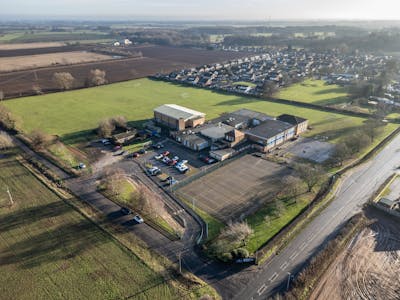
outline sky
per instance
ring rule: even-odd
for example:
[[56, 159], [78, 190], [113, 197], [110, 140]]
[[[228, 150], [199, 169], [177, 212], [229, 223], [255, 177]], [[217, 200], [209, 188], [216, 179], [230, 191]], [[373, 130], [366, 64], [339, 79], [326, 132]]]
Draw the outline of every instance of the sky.
[[79, 18], [86, 17], [102, 19], [107, 18], [121, 18], [128, 19], [132, 18], [143, 19], [168, 20], [172, 19], [181, 20], [287, 20], [304, 20], [309, 19], [320, 20], [324, 19], [377, 20], [399, 20], [400, 0], [336, 0], [332, 1], [316, 0], [0, 0], [0, 16], [9, 16], [22, 19], [28, 17], [66, 17]]

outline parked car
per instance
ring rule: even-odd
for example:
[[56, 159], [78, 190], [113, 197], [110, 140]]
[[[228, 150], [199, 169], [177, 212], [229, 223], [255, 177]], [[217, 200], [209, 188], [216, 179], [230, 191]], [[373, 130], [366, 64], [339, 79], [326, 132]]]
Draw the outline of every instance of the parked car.
[[86, 165], [83, 163], [79, 163], [78, 165], [78, 169], [86, 169]]
[[125, 214], [123, 215], [128, 215], [132, 214], [132, 211], [128, 208], [126, 207], [122, 207], [120, 211], [121, 211], [121, 213]]
[[172, 186], [178, 183], [178, 181], [173, 178], [169, 178], [169, 180], [164, 184], [165, 188], [167, 186]]
[[177, 161], [173, 159], [172, 160], [170, 159], [168, 163], [169, 166], [173, 166], [176, 165]]
[[161, 160], [164, 156], [161, 154], [159, 154], [154, 157], [156, 160]]
[[168, 164], [169, 164], [169, 163], [171, 160], [169, 157], [165, 156], [162, 160], [163, 163]]
[[186, 160], [181, 160], [183, 161], [179, 161], [176, 165], [175, 167], [178, 168], [180, 166], [185, 165], [189, 162]]
[[177, 170], [181, 173], [183, 174], [187, 172], [188, 170], [189, 172], [189, 167], [188, 167], [185, 165], [181, 165], [177, 167]]
[[102, 139], [101, 142], [103, 145], [110, 145], [111, 143], [109, 139]]
[[171, 153], [169, 151], [165, 151], [161, 154], [166, 157], [167, 156]]
[[138, 152], [134, 152], [132, 155], [133, 159], [134, 158], [140, 157], [140, 154]]
[[152, 147], [155, 149], [159, 149], [164, 148], [164, 145], [161, 143], [156, 143], [158, 144], [154, 144]]
[[147, 169], [148, 174], [152, 175], [153, 176], [157, 175], [161, 173], [161, 170], [157, 167], [153, 167], [149, 169]]
[[121, 145], [118, 145], [114, 147], [113, 150], [113, 151], [117, 151], [123, 148], [122, 147]]
[[172, 160], [179, 161], [179, 157], [178, 156], [174, 156], [172, 159]]
[[138, 152], [141, 154], [145, 154], [148, 152], [144, 149], [140, 149]]
[[142, 217], [138, 215], [135, 215], [133, 219], [134, 220], [139, 224], [143, 223], [144, 221]]

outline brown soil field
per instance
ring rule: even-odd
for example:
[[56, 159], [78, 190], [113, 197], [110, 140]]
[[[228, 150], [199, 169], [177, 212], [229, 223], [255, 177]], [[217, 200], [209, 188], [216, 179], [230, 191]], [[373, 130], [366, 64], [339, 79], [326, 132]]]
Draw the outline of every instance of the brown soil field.
[[63, 42], [42, 42], [38, 43], [26, 43], [6, 44], [0, 44], [0, 50], [7, 50], [26, 49], [44, 48], [53, 47], [61, 47], [67, 45]]
[[252, 213], [266, 201], [274, 196], [277, 191], [277, 182], [284, 176], [290, 173], [290, 170], [277, 164], [248, 155], [232, 162], [207, 175], [202, 177], [183, 187], [176, 193], [189, 202], [225, 222], [238, 218], [241, 214], [248, 215]]
[[43, 92], [49, 92], [56, 91], [56, 87], [52, 79], [54, 72], [70, 72], [76, 80], [74, 88], [83, 88], [88, 75], [92, 69], [101, 69], [106, 71], [106, 76], [109, 83], [117, 82], [146, 77], [159, 73], [164, 73], [179, 69], [192, 67], [200, 65], [226, 61], [248, 55], [244, 52], [213, 51], [203, 50], [156, 46], [146, 46], [144, 47], [131, 47], [135, 51], [141, 51], [144, 57], [142, 59], [134, 58], [129, 58], [103, 62], [95, 62], [66, 66], [57, 66], [21, 71], [0, 74], [0, 88], [4, 93], [6, 98], [10, 98], [36, 94], [32, 88], [35, 85], [39, 86]]
[[383, 212], [374, 211], [372, 217], [374, 221], [372, 225], [366, 228], [357, 234], [348, 246], [338, 257], [323, 276], [310, 298], [312, 300], [323, 300], [328, 299], [332, 300], [351, 299], [380, 299], [385, 300], [400, 299], [400, 230], [400, 220], [390, 216], [386, 216]]
[[107, 55], [100, 54], [92, 52], [80, 51], [75, 51], [73, 52], [66, 52], [54, 53], [31, 55], [27, 56], [5, 57], [0, 57], [0, 72], [10, 72], [22, 70], [38, 68], [56, 65], [66, 65], [106, 60], [113, 58]]

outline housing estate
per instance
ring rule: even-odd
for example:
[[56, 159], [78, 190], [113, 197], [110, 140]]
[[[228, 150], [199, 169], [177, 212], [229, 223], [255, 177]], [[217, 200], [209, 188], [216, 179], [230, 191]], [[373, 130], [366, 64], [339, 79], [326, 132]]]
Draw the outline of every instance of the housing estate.
[[198, 151], [209, 150], [209, 155], [221, 161], [226, 159], [250, 147], [263, 152], [267, 152], [297, 136], [306, 131], [308, 126], [308, 120], [297, 116], [285, 114], [275, 118], [260, 112], [246, 109], [242, 109], [229, 113], [225, 113], [216, 119], [205, 121], [205, 114], [186, 108], [176, 105], [170, 104], [158, 107], [154, 111], [154, 121], [159, 124], [169, 128], [171, 138], [175, 140], [191, 150]]

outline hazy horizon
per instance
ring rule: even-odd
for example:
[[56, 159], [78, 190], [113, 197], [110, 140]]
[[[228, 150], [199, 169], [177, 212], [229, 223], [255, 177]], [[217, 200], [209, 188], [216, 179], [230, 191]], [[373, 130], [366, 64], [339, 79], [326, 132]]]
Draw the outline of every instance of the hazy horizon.
[[238, 0], [210, 0], [196, 1], [172, 0], [168, 1], [156, 0], [149, 2], [134, 0], [115, 0], [111, 2], [106, 0], [32, 0], [28, 2], [24, 0], [15, 0], [2, 4], [0, 15], [7, 20], [40, 19], [88, 19], [97, 20], [106, 19], [110, 20], [123, 19], [130, 19], [158, 21], [190, 21], [214, 20], [237, 21], [325, 21], [341, 20], [358, 21], [396, 21], [400, 19], [397, 11], [400, 7], [400, 3], [394, 0], [382, 0], [367, 4], [361, 0], [346, 1], [340, 0], [330, 3], [314, 0], [283, 0], [279, 1], [261, 0], [248, 0], [244, 3]]

